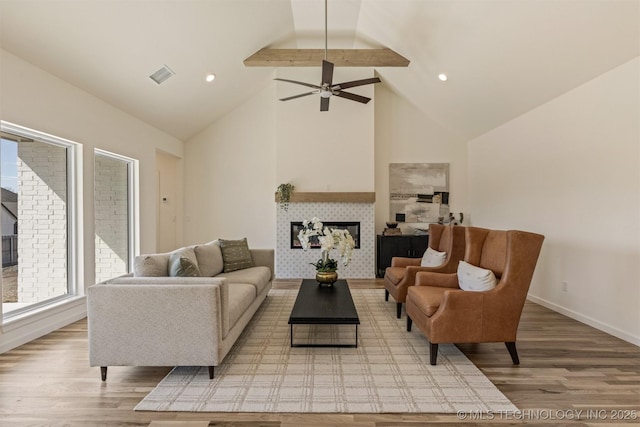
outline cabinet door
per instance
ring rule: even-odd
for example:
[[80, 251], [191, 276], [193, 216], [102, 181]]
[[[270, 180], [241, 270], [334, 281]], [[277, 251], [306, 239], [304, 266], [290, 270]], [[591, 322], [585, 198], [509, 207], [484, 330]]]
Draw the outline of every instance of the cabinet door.
[[411, 236], [387, 236], [377, 235], [377, 248], [376, 269], [378, 277], [384, 277], [385, 269], [391, 265], [391, 260], [394, 256], [401, 257], [410, 257], [412, 252]]
[[428, 235], [422, 235], [418, 236], [413, 236], [411, 240], [411, 257], [421, 258], [426, 250], [428, 246]]

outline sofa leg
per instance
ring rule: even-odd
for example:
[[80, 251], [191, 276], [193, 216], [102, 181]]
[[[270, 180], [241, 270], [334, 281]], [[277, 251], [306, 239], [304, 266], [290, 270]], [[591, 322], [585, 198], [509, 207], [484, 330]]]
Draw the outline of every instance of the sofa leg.
[[402, 303], [398, 302], [397, 305], [397, 317], [398, 319], [401, 318], [402, 308]]
[[385, 289], [385, 301], [387, 301], [388, 303], [389, 297], [389, 291]]
[[412, 320], [407, 314], [407, 323], [406, 328], [407, 332], [411, 332], [412, 326]]
[[214, 378], [214, 366], [209, 366], [208, 369], [209, 374], [209, 378], [212, 379]]
[[436, 365], [438, 348], [438, 344], [430, 343], [430, 364], [434, 366]]
[[106, 381], [107, 375], [107, 368], [106, 366], [102, 366], [100, 367], [101, 373], [101, 379], [102, 381]]
[[506, 347], [511, 357], [512, 361], [514, 365], [519, 365], [519, 359], [517, 351], [515, 342], [505, 342]]

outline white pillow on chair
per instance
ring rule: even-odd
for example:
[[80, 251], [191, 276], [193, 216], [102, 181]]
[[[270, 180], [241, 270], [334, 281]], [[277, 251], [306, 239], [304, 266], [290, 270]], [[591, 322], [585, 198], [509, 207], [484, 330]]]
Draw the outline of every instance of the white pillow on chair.
[[480, 268], [463, 261], [460, 261], [458, 267], [457, 273], [459, 286], [462, 290], [469, 291], [475, 291], [479, 292], [491, 290], [497, 285], [497, 280], [494, 274], [491, 270]]
[[428, 247], [425, 252], [422, 258], [421, 263], [421, 267], [437, 267], [441, 265], [446, 261], [447, 253], [445, 252], [440, 252], [435, 250], [430, 247]]

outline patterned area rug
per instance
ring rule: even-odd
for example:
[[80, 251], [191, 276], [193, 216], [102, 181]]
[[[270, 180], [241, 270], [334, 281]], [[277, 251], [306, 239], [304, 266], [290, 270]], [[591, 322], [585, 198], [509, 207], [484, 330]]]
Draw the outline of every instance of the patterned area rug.
[[[383, 290], [351, 290], [360, 320], [357, 348], [291, 348], [288, 320], [298, 290], [272, 290], [221, 366], [216, 367], [215, 378], [210, 381], [206, 367], [175, 367], [134, 409], [146, 411], [324, 413], [455, 413], [459, 411], [516, 411], [516, 407], [453, 345], [440, 345], [437, 366], [430, 366], [428, 343], [417, 328], [406, 333], [406, 318], [395, 319], [395, 303], [384, 301]], [[295, 343], [303, 340], [355, 342], [355, 327], [347, 325], [338, 327], [324, 326], [309, 327], [300, 325], [294, 328]]]

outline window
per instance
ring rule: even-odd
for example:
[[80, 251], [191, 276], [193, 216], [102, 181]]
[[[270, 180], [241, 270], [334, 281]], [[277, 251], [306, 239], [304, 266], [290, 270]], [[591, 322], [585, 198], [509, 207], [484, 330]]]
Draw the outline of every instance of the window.
[[0, 155], [0, 165], [2, 196], [2, 248], [3, 256], [2, 275], [3, 315], [5, 319], [76, 294], [75, 253], [76, 222], [75, 217], [75, 158], [78, 145], [63, 139], [3, 122], [1, 126]]
[[100, 282], [130, 272], [132, 268], [136, 242], [135, 217], [135, 190], [134, 181], [136, 160], [99, 150], [95, 150], [94, 169], [94, 202], [95, 224], [95, 281]]

